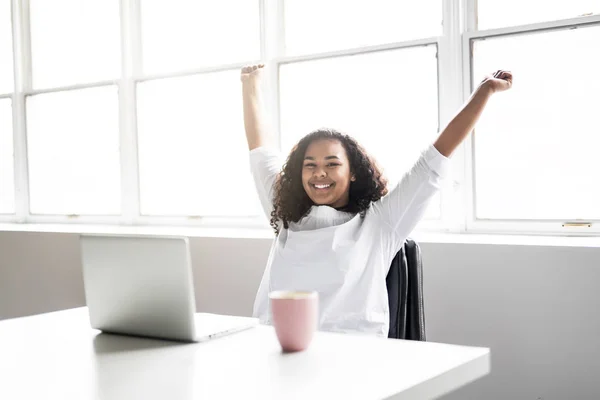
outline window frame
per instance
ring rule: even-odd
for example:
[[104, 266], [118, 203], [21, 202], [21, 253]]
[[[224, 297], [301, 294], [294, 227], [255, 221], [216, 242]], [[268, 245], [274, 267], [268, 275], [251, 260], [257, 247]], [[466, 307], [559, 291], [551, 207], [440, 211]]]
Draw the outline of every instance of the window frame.
[[[600, 24], [600, 14], [556, 21], [478, 31], [476, 27], [476, 0], [449, 0], [442, 2], [443, 31], [441, 36], [404, 41], [394, 43], [287, 57], [285, 53], [284, 0], [258, 0], [260, 17], [260, 60], [247, 60], [242, 63], [212, 66], [168, 74], [142, 75], [142, 42], [140, 12], [140, 0], [120, 0], [121, 48], [121, 74], [120, 79], [33, 91], [31, 85], [31, 48], [28, 0], [11, 0], [12, 12], [14, 91], [0, 96], [12, 98], [15, 177], [15, 214], [0, 214], [0, 223], [15, 223], [92, 224], [134, 226], [180, 226], [189, 227], [268, 228], [268, 223], [262, 215], [235, 218], [194, 216], [180, 217], [145, 216], [140, 214], [139, 168], [137, 142], [136, 83], [151, 80], [238, 69], [249, 63], [263, 63], [267, 65], [265, 102], [280, 146], [281, 141], [279, 93], [279, 66], [283, 64], [435, 44], [438, 50], [438, 131], [446, 125], [469, 97], [473, 89], [472, 74], [472, 44], [474, 40], [495, 36], [512, 35], [545, 30], [566, 29], [582, 25]], [[29, 211], [29, 192], [25, 108], [26, 97], [35, 94], [81, 89], [115, 84], [119, 92], [119, 131], [121, 154], [121, 216], [60, 215], [32, 215]], [[453, 177], [445, 181], [441, 194], [441, 220], [422, 220], [417, 229], [423, 231], [466, 233], [491, 233], [569, 235], [600, 235], [600, 221], [592, 221], [592, 227], [564, 226], [565, 221], [543, 221], [481, 220], [475, 218], [474, 155], [474, 139], [470, 135], [452, 157]]]
[[[485, 219], [476, 217], [475, 156], [475, 146], [476, 136], [470, 135], [464, 144], [466, 156], [464, 160], [464, 180], [462, 184], [466, 200], [465, 205], [465, 232], [511, 234], [581, 236], [593, 236], [600, 235], [600, 220], [588, 219], [584, 220], [540, 219]], [[463, 91], [466, 101], [476, 84], [472, 75], [473, 65], [473, 43], [478, 40], [495, 37], [503, 37], [518, 36], [536, 33], [573, 29], [585, 26], [600, 26], [600, 15], [591, 15], [559, 20], [483, 30], [476, 30], [476, 0], [465, 0], [468, 8], [465, 17], [467, 24], [462, 40], [463, 54]]]

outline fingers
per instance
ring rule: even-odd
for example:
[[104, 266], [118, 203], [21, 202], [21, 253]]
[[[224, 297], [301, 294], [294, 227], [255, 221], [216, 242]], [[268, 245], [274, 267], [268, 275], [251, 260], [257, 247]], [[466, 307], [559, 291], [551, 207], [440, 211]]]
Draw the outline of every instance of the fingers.
[[240, 75], [240, 80], [243, 82], [260, 82], [260, 71], [264, 68], [265, 64], [256, 64], [254, 65], [248, 65], [241, 68]]
[[257, 64], [259, 65], [254, 65], [244, 66], [241, 71], [242, 74], [248, 74], [260, 69], [264, 68], [264, 64]]
[[513, 83], [513, 77], [512, 72], [503, 70], [497, 70], [497, 71], [493, 73], [493, 77], [497, 79], [499, 79], [505, 81], [507, 88], [511, 87]]
[[511, 72], [509, 71], [504, 71], [502, 75], [501, 73], [501, 79], [505, 80], [508, 84], [509, 87], [511, 87], [513, 83], [513, 76]]
[[497, 70], [493, 75], [494, 78], [508, 80], [512, 80], [512, 73], [509, 71], [501, 70]]

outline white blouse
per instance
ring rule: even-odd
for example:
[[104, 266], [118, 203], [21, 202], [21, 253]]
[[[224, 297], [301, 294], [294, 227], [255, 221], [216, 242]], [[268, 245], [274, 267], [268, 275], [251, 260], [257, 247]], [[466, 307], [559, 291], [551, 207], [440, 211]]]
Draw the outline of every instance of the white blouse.
[[[267, 325], [271, 322], [268, 293], [274, 290], [313, 290], [319, 292], [319, 330], [373, 334], [386, 337], [389, 329], [389, 311], [386, 284], [386, 278], [391, 262], [412, 230], [422, 217], [431, 199], [440, 188], [441, 180], [449, 171], [449, 159], [440, 154], [432, 144], [390, 193], [378, 201], [371, 204], [364, 218], [326, 206], [312, 206], [308, 214], [297, 223], [290, 223], [289, 229], [280, 228], [280, 233], [273, 243], [254, 306], [254, 316]], [[262, 206], [269, 220], [273, 204], [274, 184], [282, 166], [282, 159], [279, 153], [272, 149], [261, 147], [250, 151], [251, 169]]]

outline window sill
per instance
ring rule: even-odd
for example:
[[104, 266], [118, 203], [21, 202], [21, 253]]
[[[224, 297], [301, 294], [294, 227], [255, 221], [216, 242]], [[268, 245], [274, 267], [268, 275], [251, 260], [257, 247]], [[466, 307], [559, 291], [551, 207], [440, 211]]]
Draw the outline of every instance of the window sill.
[[240, 238], [273, 239], [274, 233], [270, 228], [251, 228], [205, 227], [167, 226], [132, 226], [120, 225], [64, 224], [14, 224], [0, 223], [0, 232], [27, 232], [50, 233], [98, 234], [105, 234], [155, 236], [175, 236], [198, 237], [229, 238]]
[[[264, 227], [233, 228], [219, 227], [152, 226], [97, 225], [79, 224], [34, 224], [0, 223], [0, 232], [26, 232], [49, 233], [94, 234], [112, 234], [162, 236], [178, 236], [211, 238], [274, 239], [274, 233], [270, 228]], [[562, 236], [538, 235], [457, 233], [422, 231], [416, 231], [410, 236], [418, 242], [423, 243], [458, 244], [507, 245], [544, 246], [561, 247], [583, 247], [600, 248], [600, 237]]]
[[418, 242], [423, 243], [462, 244], [501, 245], [524, 246], [561, 247], [583, 247], [600, 248], [600, 237], [596, 236], [574, 236], [540, 235], [507, 234], [459, 233], [435, 232], [429, 232], [415, 231], [411, 237]]

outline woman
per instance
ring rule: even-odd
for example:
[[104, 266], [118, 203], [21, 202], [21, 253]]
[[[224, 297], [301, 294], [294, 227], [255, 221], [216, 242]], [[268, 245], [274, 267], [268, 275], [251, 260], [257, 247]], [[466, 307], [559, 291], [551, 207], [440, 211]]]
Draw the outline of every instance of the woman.
[[379, 168], [354, 139], [333, 130], [318, 130], [307, 135], [293, 148], [283, 168], [271, 134], [266, 127], [261, 97], [261, 75], [264, 69], [262, 64], [243, 68], [241, 72], [245, 129], [250, 153], [251, 168], [261, 203], [277, 235], [255, 300], [254, 315], [264, 323], [270, 323], [268, 293], [273, 290], [316, 290], [320, 298], [319, 330], [366, 333], [387, 337], [389, 326], [389, 313], [385, 279], [392, 260], [423, 215], [431, 199], [439, 189], [441, 180], [448, 174], [450, 156], [473, 128], [492, 94], [509, 89], [512, 84], [512, 73], [500, 70], [483, 80], [462, 109], [441, 133], [435, 142], [424, 151], [416, 163], [389, 194]]

